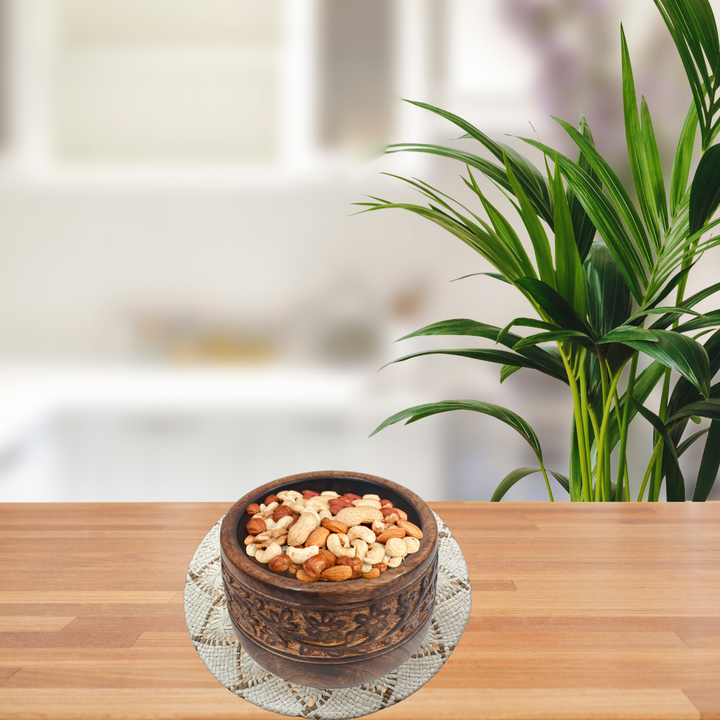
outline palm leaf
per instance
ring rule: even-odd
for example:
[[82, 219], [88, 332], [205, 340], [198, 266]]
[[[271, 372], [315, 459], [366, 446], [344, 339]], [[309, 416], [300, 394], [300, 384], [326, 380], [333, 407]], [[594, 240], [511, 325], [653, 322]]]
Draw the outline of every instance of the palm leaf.
[[497, 419], [514, 429], [529, 444], [539, 461], [542, 462], [542, 450], [538, 439], [535, 433], [525, 420], [515, 413], [498, 405], [472, 400], [453, 400], [420, 405], [409, 408], [395, 414], [383, 422], [372, 432], [370, 436], [374, 435], [386, 427], [404, 420], [409, 424], [433, 415], [446, 412], [460, 410], [466, 410], [488, 415]]
[[[519, 481], [525, 477], [534, 473], [541, 472], [541, 468], [537, 467], [521, 467], [511, 472], [500, 482], [492, 496], [491, 502], [499, 502], [512, 487]], [[568, 478], [551, 470], [549, 471], [569, 494], [569, 482]]]
[[686, 194], [695, 138], [697, 132], [698, 122], [697, 112], [695, 104], [691, 103], [677, 146], [671, 179], [670, 202], [670, 215], [675, 218]]
[[692, 236], [699, 231], [712, 216], [720, 204], [720, 144], [711, 147], [705, 152], [700, 161], [693, 180], [690, 194], [689, 217], [689, 231]]
[[693, 501], [706, 501], [713, 486], [720, 468], [720, 421], [712, 420], [702, 457], [695, 488], [693, 495]]

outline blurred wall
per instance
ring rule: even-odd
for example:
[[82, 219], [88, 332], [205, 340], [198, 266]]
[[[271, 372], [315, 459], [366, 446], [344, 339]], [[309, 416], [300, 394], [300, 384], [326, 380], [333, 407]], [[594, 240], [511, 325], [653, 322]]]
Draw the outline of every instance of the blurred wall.
[[[414, 197], [399, 182], [379, 172], [416, 175], [447, 191], [462, 193], [458, 166], [418, 156], [381, 156], [390, 141], [448, 142], [460, 134], [451, 125], [400, 101], [403, 97], [431, 102], [463, 115], [494, 137], [533, 134], [574, 153], [549, 116], [588, 117], [601, 151], [626, 173], [621, 116], [619, 22], [624, 21], [639, 87], [648, 99], [664, 158], [670, 158], [689, 100], [679, 60], [651, 0], [620, 4], [619, 0], [367, 0], [102, 0], [0, 0], [2, 75], [0, 117], [0, 363], [18, 368], [124, 367], [128, 372], [199, 367], [337, 369], [368, 378], [361, 397], [369, 403], [406, 392], [410, 398], [478, 397], [510, 406], [537, 428], [553, 467], [566, 472], [570, 403], [553, 385], [523, 370], [500, 388], [496, 370], [460, 359], [428, 358], [374, 372], [400, 353], [431, 346], [416, 341], [393, 347], [390, 340], [436, 319], [467, 316], [502, 325], [525, 308], [516, 296], [487, 279], [448, 280], [488, 268], [471, 250], [419, 219], [390, 212], [351, 217], [365, 194], [397, 199]], [[522, 444], [490, 419], [458, 417], [430, 420], [439, 446], [432, 497], [486, 499], [503, 474], [530, 461]], [[412, 454], [427, 440], [413, 426], [384, 431]], [[529, 483], [512, 491], [512, 497], [544, 497], [542, 487]], [[363, 430], [362, 440], [383, 417], [379, 411]]]

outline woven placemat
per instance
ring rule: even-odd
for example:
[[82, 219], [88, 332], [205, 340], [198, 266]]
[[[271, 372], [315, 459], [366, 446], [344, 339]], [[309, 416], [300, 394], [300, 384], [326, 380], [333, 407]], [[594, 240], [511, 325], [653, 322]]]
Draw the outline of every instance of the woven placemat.
[[339, 689], [318, 689], [287, 682], [262, 668], [242, 649], [236, 637], [226, 608], [221, 569], [219, 542], [221, 518], [204, 538], [194, 555], [189, 567], [184, 593], [184, 605], [187, 624], [194, 646], [206, 666], [218, 681], [236, 695], [266, 710], [291, 717], [310, 718], [317, 720], [343, 720], [364, 716], [400, 702], [418, 690], [438, 672], [458, 643], [470, 616], [471, 592], [467, 566], [458, 544], [443, 521], [435, 514], [438, 527], [439, 561], [436, 603], [429, 631], [417, 652], [398, 668], [375, 681], [354, 687]]

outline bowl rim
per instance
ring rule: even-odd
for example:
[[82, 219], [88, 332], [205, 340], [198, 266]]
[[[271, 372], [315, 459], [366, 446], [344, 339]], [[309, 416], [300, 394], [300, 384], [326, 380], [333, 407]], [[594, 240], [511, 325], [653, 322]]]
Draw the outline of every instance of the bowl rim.
[[[373, 475], [358, 472], [333, 470], [301, 473], [284, 477], [267, 483], [247, 493], [231, 507], [223, 520], [220, 535], [222, 552], [234, 569], [257, 584], [273, 586], [277, 591], [295, 594], [298, 598], [310, 596], [321, 598], [342, 595], [346, 602], [353, 602], [352, 595], [357, 594], [359, 601], [369, 593], [377, 598], [385, 589], [395, 594], [402, 586], [399, 582], [412, 575], [415, 580], [415, 571], [424, 566], [433, 553], [438, 543], [437, 525], [432, 510], [417, 494], [395, 482]], [[410, 555], [396, 568], [390, 568], [372, 581], [357, 580], [349, 582], [323, 582], [305, 583], [283, 573], [276, 573], [260, 565], [247, 555], [244, 545], [240, 544], [237, 529], [246, 517], [246, 507], [260, 495], [272, 494], [282, 486], [309, 480], [315, 480], [324, 477], [339, 479], [356, 479], [368, 481], [385, 487], [403, 497], [415, 510], [420, 520], [423, 537], [418, 551]]]

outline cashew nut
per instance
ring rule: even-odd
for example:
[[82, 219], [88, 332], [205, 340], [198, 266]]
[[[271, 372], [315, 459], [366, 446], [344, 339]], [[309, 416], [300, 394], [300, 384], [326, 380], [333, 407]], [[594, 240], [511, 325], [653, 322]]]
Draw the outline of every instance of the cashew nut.
[[278, 506], [278, 502], [274, 502], [267, 506], [263, 504], [260, 505], [260, 512], [252, 516], [254, 517], [260, 517], [266, 519], [272, 516], [276, 507]]
[[324, 509], [319, 512], [319, 516], [321, 520], [326, 518], [331, 519], [333, 519], [333, 515], [329, 509]]
[[382, 521], [383, 517], [381, 511], [377, 508], [365, 506], [357, 507], [350, 507], [342, 508], [335, 517], [336, 520], [343, 523], [349, 527], [366, 523], [371, 523], [375, 521]]
[[289, 546], [286, 551], [286, 553], [292, 562], [300, 565], [310, 558], [318, 554], [319, 550], [318, 546], [313, 545], [303, 548]]
[[382, 508], [379, 500], [368, 498], [363, 498], [352, 501], [355, 507], [373, 507], [378, 509]]
[[373, 494], [365, 494], [362, 499], [370, 499], [379, 501], [380, 499], [379, 495]]
[[275, 496], [285, 504], [289, 501], [294, 501], [304, 499], [301, 493], [297, 491], [291, 490], [287, 490], [279, 492]]
[[368, 564], [373, 565], [383, 561], [383, 558], [385, 553], [385, 549], [383, 545], [374, 541], [369, 547], [368, 551], [364, 558], [364, 562]]
[[407, 553], [413, 553], [418, 551], [420, 546], [420, 542], [417, 538], [406, 536], [403, 540], [407, 548]]
[[403, 539], [397, 538], [390, 538], [385, 545], [385, 552], [392, 557], [403, 557], [408, 553], [408, 549]]
[[357, 538], [364, 540], [367, 544], [372, 544], [376, 539], [374, 532], [368, 527], [361, 525], [350, 527], [347, 534], [348, 538], [351, 542]]
[[318, 512], [318, 513], [324, 510], [329, 510], [329, 505], [327, 501], [317, 496], [313, 496], [305, 502], [305, 508], [314, 510]]
[[247, 555], [251, 557], [255, 557], [257, 550], [257, 546], [253, 544], [248, 544], [246, 548]]
[[372, 565], [365, 563], [364, 562], [361, 569], [361, 573], [368, 573], [372, 569]]
[[269, 563], [274, 557], [276, 557], [282, 553], [282, 549], [280, 544], [273, 542], [264, 550], [257, 550], [255, 556], [258, 561], [265, 564]]
[[291, 527], [288, 532], [288, 544], [293, 546], [298, 545], [302, 545], [313, 530], [317, 528], [320, 524], [320, 519], [317, 513], [313, 511], [308, 511], [301, 514], [296, 524]]
[[325, 498], [327, 502], [327, 500], [340, 497], [340, 496], [337, 492], [333, 491], [323, 491], [320, 495], [321, 498]]
[[355, 548], [355, 557], [362, 559], [366, 556], [368, 549], [368, 543], [364, 540], [360, 538], [356, 538], [351, 541], [352, 546]]
[[[282, 545], [287, 542], [287, 534], [283, 534], [283, 535], [275, 537], [270, 537], [259, 541], [254, 543], [257, 548], [267, 548], [270, 544], [274, 543]], [[283, 529], [281, 532], [285, 532]]]
[[355, 557], [356, 551], [355, 547], [350, 547], [348, 537], [345, 533], [338, 534], [333, 532], [328, 538], [326, 542], [327, 548], [337, 557]]
[[300, 500], [293, 500], [288, 503], [288, 507], [295, 513], [302, 514], [305, 510], [305, 503], [304, 498]]
[[390, 558], [387, 562], [387, 566], [392, 568], [397, 567], [401, 564], [404, 558], [403, 556], [398, 556], [400, 557], [394, 557]]

